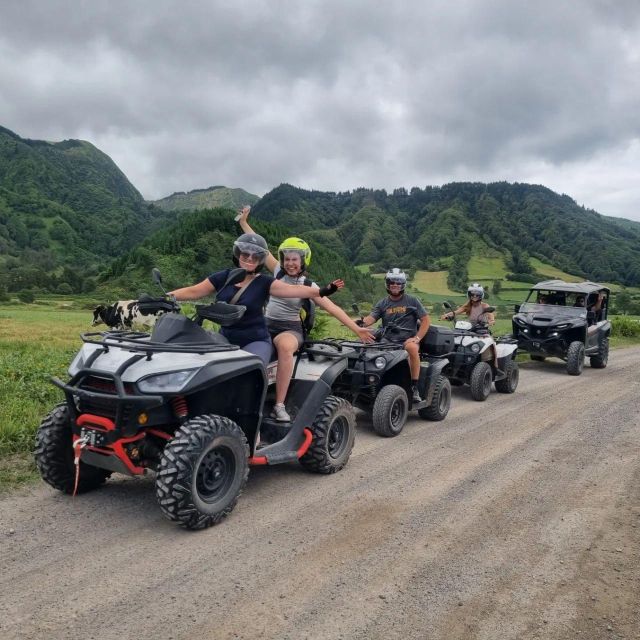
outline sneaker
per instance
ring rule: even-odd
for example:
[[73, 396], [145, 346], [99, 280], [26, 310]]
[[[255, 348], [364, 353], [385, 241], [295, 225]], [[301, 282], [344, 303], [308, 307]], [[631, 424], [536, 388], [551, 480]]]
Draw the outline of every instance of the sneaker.
[[422, 399], [418, 390], [416, 386], [412, 386], [412, 402], [414, 403], [418, 403], [422, 402]]
[[271, 413], [271, 417], [275, 418], [279, 422], [290, 422], [291, 418], [287, 412], [284, 403], [276, 403], [273, 408]]

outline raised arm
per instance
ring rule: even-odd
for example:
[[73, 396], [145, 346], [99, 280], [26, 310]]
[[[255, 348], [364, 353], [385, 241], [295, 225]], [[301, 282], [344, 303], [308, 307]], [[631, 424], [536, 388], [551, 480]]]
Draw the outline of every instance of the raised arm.
[[288, 284], [281, 280], [274, 280], [271, 285], [269, 291], [270, 295], [285, 298], [320, 298], [320, 290], [314, 287], [310, 287], [305, 285], [296, 285]]
[[215, 288], [207, 278], [199, 283], [194, 285], [177, 289], [169, 292], [169, 295], [173, 295], [177, 301], [181, 301], [196, 300], [211, 294], [215, 293]]
[[[254, 234], [255, 232], [248, 222], [248, 218], [251, 207], [247, 205], [242, 208], [240, 212], [240, 216], [238, 221], [244, 233], [249, 233]], [[274, 273], [279, 263], [277, 259], [269, 252], [266, 258], [265, 264], [270, 271]]]
[[374, 341], [373, 336], [369, 330], [364, 327], [359, 326], [338, 306], [327, 298], [325, 297], [321, 297], [315, 300], [318, 305], [337, 319], [359, 337], [362, 342], [369, 343]]

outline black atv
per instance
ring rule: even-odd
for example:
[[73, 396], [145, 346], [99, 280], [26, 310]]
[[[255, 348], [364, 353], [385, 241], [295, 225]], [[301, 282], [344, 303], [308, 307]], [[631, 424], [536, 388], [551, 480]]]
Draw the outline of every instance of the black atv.
[[607, 318], [607, 312], [610, 290], [603, 285], [591, 282], [569, 283], [559, 280], [542, 281], [532, 287], [524, 303], [515, 307], [515, 314], [512, 319], [513, 335], [517, 341], [519, 350], [529, 353], [532, 360], [543, 361], [548, 357], [557, 357], [565, 361], [567, 374], [576, 376], [582, 374], [585, 356], [590, 358], [591, 367], [601, 369], [606, 367], [608, 360], [611, 325]]
[[[339, 346], [347, 351], [348, 366], [335, 381], [333, 388], [335, 395], [349, 399], [352, 404], [371, 415], [374, 432], [385, 437], [395, 437], [402, 431], [410, 410], [416, 410], [421, 418], [436, 421], [444, 420], [450, 408], [451, 390], [448, 380], [441, 372], [447, 363], [446, 359], [435, 358], [431, 362], [426, 354], [421, 365], [418, 388], [423, 401], [415, 404], [411, 398], [411, 375], [408, 354], [399, 343], [386, 340], [389, 331], [398, 330], [392, 324], [374, 332], [376, 343], [368, 344], [352, 341], [338, 341]], [[353, 305], [354, 310], [359, 314], [358, 305]]]
[[[330, 394], [334, 382], [347, 366], [347, 357], [339, 357], [321, 364], [303, 356], [298, 363], [298, 376], [291, 383], [292, 393], [301, 400], [295, 419], [279, 437], [260, 440], [268, 383], [266, 370], [259, 358], [232, 345], [222, 336], [200, 327], [205, 318], [226, 327], [240, 319], [245, 307], [220, 302], [196, 307], [195, 321], [177, 313], [177, 305], [169, 300], [146, 297], [139, 301], [150, 311], [172, 311], [159, 318], [151, 334], [121, 331], [82, 334], [84, 344], [69, 367], [70, 381], [52, 380], [64, 393], [67, 401], [53, 409], [41, 424], [36, 437], [35, 460], [43, 479], [58, 490], [72, 495], [97, 488], [114, 472], [135, 476], [151, 470], [156, 471], [156, 495], [163, 514], [188, 529], [202, 529], [217, 523], [232, 511], [248, 479], [249, 466], [278, 464], [298, 460], [307, 470], [327, 475], [342, 469], [350, 457], [355, 435], [355, 415], [348, 401]], [[243, 270], [231, 274], [227, 284], [243, 280]]]

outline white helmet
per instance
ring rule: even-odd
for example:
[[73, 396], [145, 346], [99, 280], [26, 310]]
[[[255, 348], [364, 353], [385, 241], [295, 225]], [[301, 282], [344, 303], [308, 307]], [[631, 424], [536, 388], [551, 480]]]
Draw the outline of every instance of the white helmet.
[[406, 275], [401, 269], [397, 268], [392, 268], [386, 273], [385, 280], [386, 289], [388, 293], [391, 293], [389, 289], [389, 284], [397, 284], [401, 285], [400, 291], [403, 292], [405, 288], [407, 279]]
[[484, 297], [484, 289], [479, 283], [474, 283], [468, 287], [467, 291], [467, 295], [470, 300], [472, 296], [479, 296], [481, 301]]

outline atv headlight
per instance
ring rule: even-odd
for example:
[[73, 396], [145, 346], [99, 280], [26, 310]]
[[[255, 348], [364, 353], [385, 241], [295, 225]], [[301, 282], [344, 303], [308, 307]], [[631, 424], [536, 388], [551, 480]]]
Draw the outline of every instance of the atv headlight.
[[386, 360], [383, 356], [379, 356], [375, 358], [374, 362], [374, 366], [378, 369], [383, 369], [386, 365]]
[[570, 323], [564, 323], [556, 326], [556, 329], [561, 330], [565, 329], [570, 326]]
[[477, 342], [475, 342], [470, 345], [470, 349], [473, 353], [477, 353], [480, 351], [481, 347], [481, 343]]
[[192, 369], [150, 376], [139, 381], [137, 385], [140, 390], [145, 393], [153, 393], [176, 392], [180, 391], [190, 379], [194, 376], [198, 369]]

